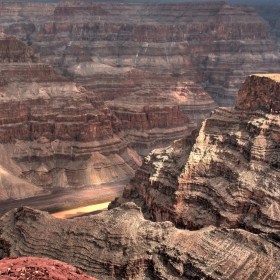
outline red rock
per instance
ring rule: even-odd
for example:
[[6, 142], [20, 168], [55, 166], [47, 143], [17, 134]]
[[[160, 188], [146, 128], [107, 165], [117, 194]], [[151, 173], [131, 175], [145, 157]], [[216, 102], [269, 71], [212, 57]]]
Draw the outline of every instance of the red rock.
[[25, 198], [48, 192], [54, 187], [81, 187], [93, 184], [123, 180], [133, 175], [135, 169], [140, 161], [136, 152], [128, 148], [128, 143], [114, 133], [119, 132], [120, 128], [118, 122], [104, 103], [96, 94], [72, 82], [58, 74], [48, 65], [39, 62], [31, 49], [14, 37], [1, 35], [0, 44], [5, 51], [0, 52], [0, 83], [0, 147], [2, 155], [0, 162], [0, 167], [2, 182], [0, 189], [0, 200]]
[[[126, 79], [130, 70], [135, 69], [168, 76], [181, 77], [200, 84], [221, 105], [234, 105], [238, 88], [245, 77], [257, 69], [261, 72], [279, 72], [279, 55], [276, 38], [271, 34], [271, 28], [267, 22], [257, 14], [254, 8], [248, 6], [230, 5], [225, 2], [191, 3], [169, 3], [157, 5], [145, 3], [121, 4], [116, 3], [64, 2], [59, 4], [53, 3], [1, 3], [0, 26], [5, 33], [12, 34], [30, 43], [40, 55], [43, 61], [51, 64], [62, 73], [103, 96], [115, 96], [123, 92], [134, 91], [133, 81]], [[273, 31], [277, 30], [277, 6], [270, 13]], [[12, 20], [16, 16], [16, 23]]]
[[19, 258], [7, 258], [0, 260], [0, 274], [1, 279], [16, 279], [21, 280], [26, 279], [33, 280], [37, 279], [44, 280], [44, 279], [48, 280], [52, 279], [53, 280], [96, 280], [96, 278], [91, 277], [84, 274], [81, 270], [74, 267], [65, 263], [60, 262], [60, 261], [43, 258], [33, 257], [23, 257]]

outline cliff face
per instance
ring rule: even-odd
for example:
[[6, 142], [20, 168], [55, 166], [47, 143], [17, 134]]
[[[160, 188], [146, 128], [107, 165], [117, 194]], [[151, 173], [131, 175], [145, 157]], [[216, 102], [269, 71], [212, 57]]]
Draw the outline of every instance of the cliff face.
[[[30, 196], [30, 192], [24, 190], [27, 182], [35, 185], [46, 191], [54, 187], [80, 187], [96, 183], [118, 181], [132, 176], [138, 163], [137, 155], [134, 151], [128, 148], [127, 143], [120, 139], [113, 131], [118, 129], [119, 125], [100, 97], [54, 72], [51, 67], [38, 61], [31, 49], [14, 37], [2, 35], [0, 41], [2, 47], [0, 69], [0, 139], [2, 154], [1, 164], [6, 171], [5, 175], [10, 174], [11, 178], [10, 182], [6, 182], [1, 185], [1, 199], [16, 198], [22, 198]], [[7, 187], [7, 183], [12, 185], [19, 180], [23, 191], [15, 193]], [[21, 177], [15, 181], [13, 176]], [[34, 191], [39, 189], [32, 186]], [[25, 178], [25, 184], [21, 180]]]
[[[106, 102], [106, 105], [113, 111], [115, 115], [122, 123], [122, 127], [134, 149], [136, 149], [139, 154], [146, 155], [152, 150], [152, 147], [166, 146], [176, 139], [181, 138], [189, 134], [196, 126], [196, 122], [199, 123], [209, 114], [209, 109], [216, 109], [216, 104], [208, 94], [203, 89], [191, 81], [178, 83], [176, 87], [172, 81], [166, 81], [164, 75], [151, 75], [146, 72], [143, 78], [140, 71], [140, 78], [137, 78], [137, 86], [132, 93]], [[139, 71], [134, 70], [137, 75]], [[192, 116], [194, 120], [189, 117], [187, 116]]]
[[280, 124], [279, 111], [279, 75], [270, 74], [264, 75], [250, 75], [240, 88], [236, 108], [218, 108], [203, 124], [193, 145], [192, 138], [186, 138], [176, 142], [170, 147], [157, 151], [153, 151], [146, 159], [141, 168], [137, 171], [134, 179], [126, 186], [123, 197], [113, 203], [120, 203], [131, 199], [142, 206], [146, 216], [157, 221], [170, 220], [180, 228], [196, 229], [210, 225], [217, 225], [232, 228], [244, 228], [253, 232], [278, 232], [280, 226], [278, 214], [279, 203], [280, 161], [279, 143], [280, 138], [279, 129]]
[[258, 15], [253, 8], [246, 6], [231, 6], [224, 2], [160, 4], [135, 3], [131, 4], [107, 3], [64, 2], [57, 4], [25, 4], [21, 4], [21, 14], [17, 3], [3, 3], [0, 21], [0, 25], [3, 31], [9, 34], [13, 34], [30, 43], [40, 55], [43, 61], [49, 63], [65, 75], [100, 94], [111, 98], [126, 91], [134, 91], [134, 85], [125, 78], [132, 69], [164, 74], [167, 81], [173, 77], [180, 77], [200, 84], [221, 105], [234, 105], [237, 90], [245, 77], [257, 68], [261, 72], [279, 72], [279, 54], [276, 40], [270, 33], [270, 25]]
[[98, 279], [196, 279], [216, 280], [221, 279], [238, 279], [242, 280], [257, 279], [279, 279], [279, 248], [273, 240], [264, 235], [257, 235], [241, 230], [229, 230], [220, 228], [210, 227], [194, 232], [176, 229], [170, 222], [155, 223], [144, 219], [139, 207], [132, 203], [127, 203], [118, 208], [96, 215], [68, 220], [57, 219], [44, 212], [37, 211], [26, 207], [13, 210], [4, 215], [0, 220], [0, 258], [11, 256], [24, 256], [28, 255], [52, 258], [72, 264]]

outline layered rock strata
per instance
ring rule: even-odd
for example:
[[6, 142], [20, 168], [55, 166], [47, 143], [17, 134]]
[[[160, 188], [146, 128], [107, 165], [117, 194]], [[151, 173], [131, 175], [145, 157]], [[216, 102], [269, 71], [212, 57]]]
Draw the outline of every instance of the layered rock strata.
[[280, 165], [280, 114], [279, 100], [280, 92], [280, 75], [270, 74], [250, 75], [240, 88], [235, 108], [218, 108], [203, 124], [193, 145], [190, 137], [176, 142], [171, 146], [151, 153], [137, 172], [135, 177], [126, 187], [122, 197], [110, 206], [127, 201], [134, 201], [142, 207], [147, 217], [157, 221], [171, 221], [178, 227], [192, 229], [198, 229], [209, 225], [224, 226], [228, 228], [244, 228], [249, 231], [256, 232], [277, 232], [280, 228], [279, 213]]
[[149, 3], [102, 3], [80, 2], [64, 2], [57, 4], [19, 4], [10, 2], [1, 4], [0, 26], [4, 32], [15, 35], [31, 44], [40, 55], [43, 61], [49, 63], [62, 73], [103, 96], [114, 96], [134, 89], [134, 85], [127, 79], [133, 69], [166, 75], [166, 81], [172, 77], [182, 77], [200, 84], [207, 92], [211, 94], [220, 105], [234, 105], [237, 90], [244, 78], [256, 68], [261, 72], [279, 72], [279, 53], [277, 49], [276, 39], [271, 34], [269, 24], [260, 17], [252, 7], [246, 6], [232, 6], [224, 2], [155, 4]]
[[4, 215], [0, 220], [0, 258], [11, 256], [24, 256], [29, 255], [42, 257], [53, 258], [69, 263], [77, 267], [99, 279], [205, 279], [209, 280], [228, 279], [250, 280], [279, 279], [280, 268], [278, 243], [264, 235], [263, 236], [250, 233], [243, 230], [233, 230], [218, 228], [212, 226], [195, 232], [176, 229], [172, 223], [168, 222], [156, 223], [144, 220], [140, 208], [132, 203], [125, 203], [121, 207], [96, 215], [66, 220], [54, 218], [45, 212], [41, 212], [25, 207], [13, 210]]
[[[81, 187], [92, 184], [116, 181], [128, 178], [134, 174], [134, 170], [139, 164], [138, 156], [134, 151], [128, 148], [128, 144], [113, 133], [119, 129], [119, 124], [101, 99], [95, 94], [59, 75], [48, 65], [38, 62], [31, 49], [14, 37], [2, 35], [0, 41], [3, 50], [0, 54], [1, 63], [0, 68], [0, 139], [2, 154], [1, 164], [10, 176], [20, 177], [20, 183], [24, 189], [22, 179], [40, 188], [46, 190], [56, 187]], [[11, 198], [25, 198], [23, 189], [21, 195], [12, 195], [13, 191], [7, 190], [7, 184], [14, 184], [16, 180], [12, 179], [1, 186], [6, 195], [0, 199]]]
[[137, 87], [135, 87], [134, 92], [115, 99], [110, 101], [106, 101], [106, 105], [113, 111], [115, 115], [120, 121], [129, 141], [139, 154], [146, 155], [150, 151], [152, 147], [158, 147], [162, 145], [168, 146], [173, 140], [181, 138], [190, 133], [196, 127], [196, 123], [200, 124], [209, 114], [209, 109], [214, 110], [217, 106], [210, 96], [200, 87], [194, 83], [189, 81], [187, 82], [165, 81], [165, 76], [157, 75], [152, 76], [147, 73], [143, 76], [141, 72], [134, 70], [140, 76], [137, 80]]

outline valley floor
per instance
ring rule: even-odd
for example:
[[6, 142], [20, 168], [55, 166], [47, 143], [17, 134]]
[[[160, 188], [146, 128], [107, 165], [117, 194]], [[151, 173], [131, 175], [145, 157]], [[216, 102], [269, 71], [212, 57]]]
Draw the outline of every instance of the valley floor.
[[96, 185], [85, 188], [79, 189], [66, 189], [58, 190], [50, 194], [18, 200], [11, 200], [5, 201], [0, 203], [0, 217], [5, 213], [12, 209], [17, 208], [23, 206], [28, 206], [37, 209], [47, 211], [53, 213], [67, 210], [80, 207], [91, 205], [99, 204], [111, 201], [116, 197], [121, 195], [124, 187], [128, 180], [119, 182]]

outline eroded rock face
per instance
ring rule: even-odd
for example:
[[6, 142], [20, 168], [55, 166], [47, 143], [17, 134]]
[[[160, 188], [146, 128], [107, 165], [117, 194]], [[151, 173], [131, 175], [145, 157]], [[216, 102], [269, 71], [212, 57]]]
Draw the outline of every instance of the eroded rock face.
[[[32, 185], [33, 194], [37, 193], [39, 187], [46, 191], [55, 187], [80, 187], [91, 184], [116, 181], [128, 178], [134, 174], [134, 170], [139, 164], [137, 153], [128, 148], [128, 144], [117, 136], [114, 132], [119, 130], [119, 124], [102, 100], [95, 94], [59, 75], [48, 65], [38, 62], [31, 49], [14, 37], [1, 35], [0, 43], [4, 50], [0, 55], [1, 62], [0, 67], [0, 139], [2, 155], [1, 164], [6, 171], [3, 170], [1, 199], [15, 198], [24, 198], [30, 195], [30, 191], [23, 191], [28, 182], [38, 187]], [[19, 183], [22, 191], [10, 189], [10, 185], [16, 185], [19, 189]], [[8, 175], [11, 179], [10, 182], [6, 179]], [[22, 178], [15, 180], [14, 176]]]
[[280, 124], [279, 105], [279, 74], [277, 75], [251, 75], [240, 88], [236, 108], [222, 108], [216, 109], [212, 116], [204, 121], [194, 144], [187, 138], [177, 142], [168, 148], [152, 152], [138, 171], [134, 179], [126, 186], [123, 197], [113, 203], [110, 207], [128, 200], [132, 200], [143, 207], [146, 217], [159, 221], [170, 220], [180, 228], [196, 229], [210, 225], [217, 225], [232, 228], [244, 228], [253, 232], [278, 232], [280, 225], [278, 214], [279, 203], [280, 161], [280, 152], [279, 148], [280, 140], [279, 128]]
[[9, 212], [0, 219], [0, 258], [11, 256], [23, 256], [27, 255], [54, 258], [80, 268], [88, 274], [100, 279], [206, 279], [210, 280], [219, 279], [279, 279], [279, 248], [273, 240], [264, 235], [257, 235], [241, 230], [232, 230], [210, 227], [195, 232], [177, 229], [169, 222], [156, 223], [144, 220], [140, 208], [133, 203], [127, 203], [118, 208], [96, 215], [68, 220], [53, 218], [49, 214], [24, 207]]
[[26, 4], [10, 3], [1, 4], [0, 26], [4, 32], [15, 35], [31, 44], [40, 55], [43, 61], [49, 63], [62, 73], [101, 95], [111, 98], [128, 91], [134, 91], [135, 84], [129, 81], [130, 73], [133, 69], [165, 75], [166, 82], [173, 77], [180, 77], [200, 84], [221, 105], [234, 105], [238, 87], [246, 76], [257, 69], [261, 72], [279, 72], [279, 53], [277, 49], [277, 41], [271, 34], [269, 24], [260, 17], [252, 7], [246, 6], [232, 6], [224, 2], [151, 4], [145, 3], [121, 4], [113, 3], [67, 2], [51, 5], [38, 3]]

